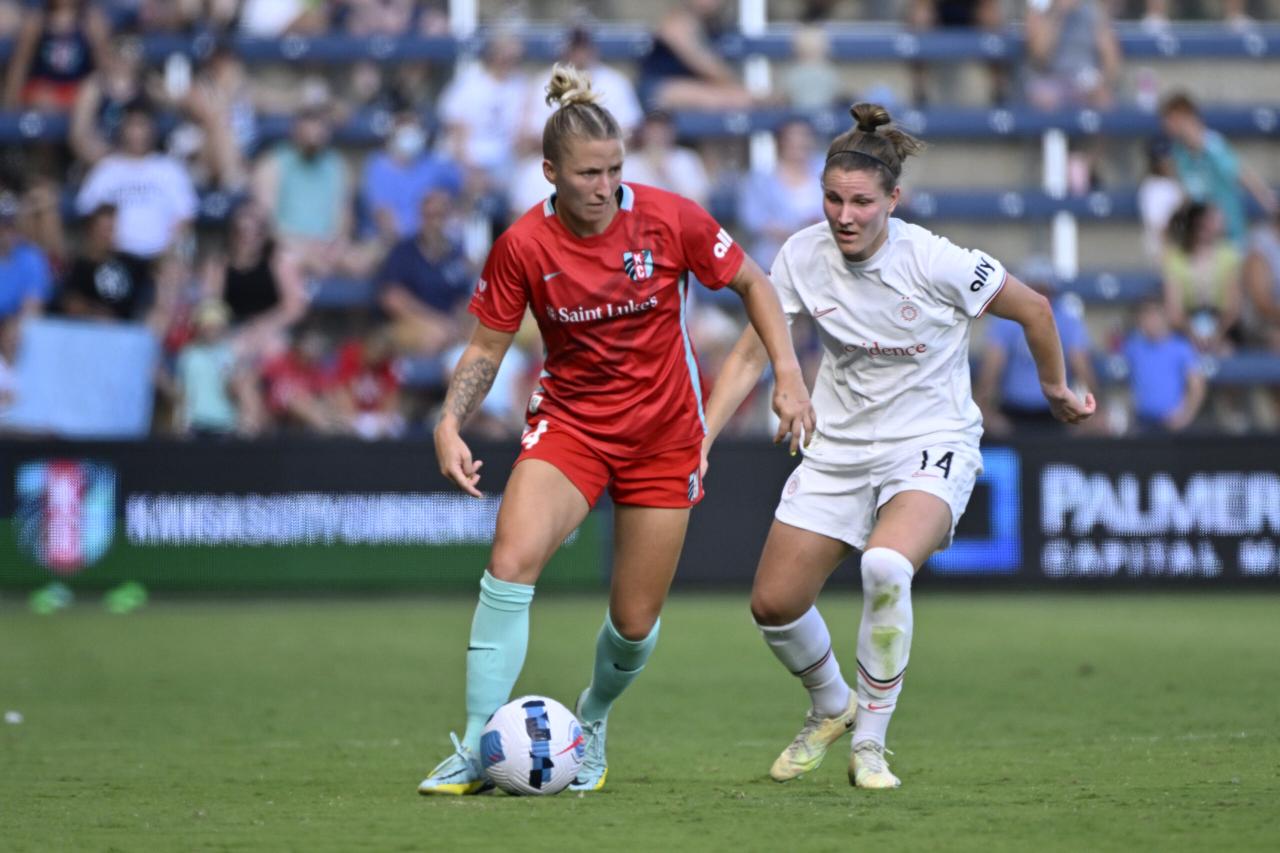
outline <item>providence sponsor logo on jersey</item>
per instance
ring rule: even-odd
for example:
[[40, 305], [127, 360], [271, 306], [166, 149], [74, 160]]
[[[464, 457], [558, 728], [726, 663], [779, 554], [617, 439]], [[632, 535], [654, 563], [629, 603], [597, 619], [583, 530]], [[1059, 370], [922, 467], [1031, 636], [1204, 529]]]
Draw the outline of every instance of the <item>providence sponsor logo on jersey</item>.
[[623, 252], [623, 269], [632, 280], [637, 282], [645, 280], [652, 276], [654, 266], [652, 250], [647, 249]]

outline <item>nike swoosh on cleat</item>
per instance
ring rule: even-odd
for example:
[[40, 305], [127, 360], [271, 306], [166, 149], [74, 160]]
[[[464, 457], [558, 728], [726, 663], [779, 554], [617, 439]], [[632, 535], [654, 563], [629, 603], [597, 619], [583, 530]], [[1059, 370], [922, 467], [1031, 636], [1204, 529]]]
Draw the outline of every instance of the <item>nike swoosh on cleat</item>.
[[563, 271], [557, 271], [551, 273], [545, 274], [542, 276], [543, 282], [548, 281], [557, 276], [561, 275]]
[[816, 319], [824, 316], [833, 312], [837, 310], [837, 307], [832, 307], [830, 308], [824, 309], [814, 312], [812, 316]]
[[888, 705], [876, 705], [873, 703], [868, 703], [868, 710], [875, 711], [884, 710], [893, 707]]

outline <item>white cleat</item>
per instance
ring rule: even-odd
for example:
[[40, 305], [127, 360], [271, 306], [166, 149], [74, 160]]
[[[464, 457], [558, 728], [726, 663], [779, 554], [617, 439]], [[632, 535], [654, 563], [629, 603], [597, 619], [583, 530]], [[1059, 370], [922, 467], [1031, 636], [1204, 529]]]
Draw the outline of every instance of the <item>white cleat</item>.
[[866, 740], [853, 745], [848, 772], [850, 783], [858, 788], [877, 789], [898, 788], [902, 781], [890, 771], [885, 755], [892, 753], [872, 741]]
[[832, 718], [818, 717], [812, 710], [806, 717], [804, 725], [798, 734], [774, 762], [769, 772], [770, 777], [779, 782], [789, 781], [819, 767], [830, 745], [854, 728], [857, 705], [856, 696], [851, 695], [849, 707], [842, 713]]

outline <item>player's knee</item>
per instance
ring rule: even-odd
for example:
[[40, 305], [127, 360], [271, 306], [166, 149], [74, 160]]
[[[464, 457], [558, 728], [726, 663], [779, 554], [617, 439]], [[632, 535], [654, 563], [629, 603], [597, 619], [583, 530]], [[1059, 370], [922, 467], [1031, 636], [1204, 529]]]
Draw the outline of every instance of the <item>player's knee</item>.
[[536, 583], [542, 567], [539, 561], [515, 550], [495, 547], [488, 566], [488, 572], [496, 579], [508, 582], [532, 585]]
[[610, 617], [614, 630], [624, 639], [633, 642], [637, 642], [648, 637], [656, 624], [660, 614], [660, 608], [637, 607], [624, 609], [620, 612], [610, 611]]
[[775, 627], [789, 624], [795, 621], [808, 610], [808, 606], [799, 609], [795, 604], [780, 597], [760, 590], [753, 590], [750, 606], [752, 616], [757, 625]]
[[875, 547], [866, 550], [863, 554], [861, 562], [861, 570], [864, 593], [877, 596], [884, 596], [909, 590], [914, 573], [914, 568], [910, 560], [898, 551], [882, 547]]

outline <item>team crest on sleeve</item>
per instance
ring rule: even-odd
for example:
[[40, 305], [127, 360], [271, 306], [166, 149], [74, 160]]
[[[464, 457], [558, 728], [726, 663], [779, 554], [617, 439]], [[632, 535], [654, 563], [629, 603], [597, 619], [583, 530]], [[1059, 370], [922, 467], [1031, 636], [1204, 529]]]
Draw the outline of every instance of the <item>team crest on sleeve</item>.
[[637, 282], [645, 280], [652, 276], [654, 266], [652, 250], [647, 249], [623, 252], [623, 269], [632, 280]]

